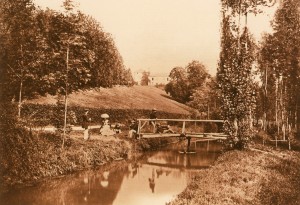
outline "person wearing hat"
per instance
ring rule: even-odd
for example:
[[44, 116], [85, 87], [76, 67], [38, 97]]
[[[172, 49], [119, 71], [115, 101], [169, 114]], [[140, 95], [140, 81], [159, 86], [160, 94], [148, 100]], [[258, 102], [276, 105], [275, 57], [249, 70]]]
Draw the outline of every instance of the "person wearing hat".
[[89, 111], [88, 109], [85, 109], [85, 112], [83, 116], [82, 117], [82, 126], [84, 129], [84, 140], [88, 140], [90, 138], [89, 129], [89, 124], [91, 120], [88, 115]]
[[[153, 108], [149, 116], [150, 119], [157, 119], [157, 112], [155, 111], [158, 111], [154, 108]], [[156, 121], [152, 120], [154, 121], [150, 121], [150, 125], [151, 123], [153, 127], [153, 132], [156, 133]]]

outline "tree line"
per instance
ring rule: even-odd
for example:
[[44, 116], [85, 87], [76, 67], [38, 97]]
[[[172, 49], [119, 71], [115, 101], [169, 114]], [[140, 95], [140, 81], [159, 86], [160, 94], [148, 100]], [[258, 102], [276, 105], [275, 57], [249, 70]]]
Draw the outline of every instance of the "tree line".
[[196, 109], [199, 113], [194, 113], [196, 117], [207, 118], [205, 119], [219, 118], [220, 111], [218, 107], [220, 103], [218, 97], [218, 93], [216, 79], [209, 74], [206, 67], [199, 61], [194, 60], [185, 67], [174, 67], [171, 71], [169, 75], [170, 81], [165, 87], [165, 91], [172, 96], [175, 100], [179, 102], [184, 103]]
[[[225, 132], [231, 136], [231, 142], [233, 146], [244, 147], [254, 135], [253, 122], [261, 121], [260, 127], [274, 137], [286, 140], [286, 136], [291, 137], [299, 132], [299, 110], [300, 60], [300, 11], [300, 3], [296, 0], [273, 1], [259, 0], [250, 0], [234, 1], [222, 0], [222, 17], [221, 50], [217, 78], [221, 94], [223, 117], [226, 121], [225, 126]], [[274, 33], [265, 35], [262, 42], [256, 46], [254, 39], [248, 27], [248, 14], [259, 14], [264, 8], [273, 6], [278, 2], [278, 8], [272, 23]], [[260, 80], [254, 80], [259, 76]]]
[[281, 134], [285, 140], [286, 139], [286, 135], [293, 130], [297, 131], [299, 123], [300, 114], [299, 110], [300, 100], [300, 20], [300, 2], [296, 0], [284, 0], [281, 4], [275, 15], [273, 22], [274, 33], [265, 35], [261, 44], [260, 47], [258, 59], [259, 71], [261, 74], [261, 79], [262, 85], [260, 91], [261, 102], [263, 121], [263, 129], [266, 130], [273, 126], [273, 132], [277, 135]]
[[[258, 124], [265, 131], [277, 138], [285, 140], [287, 136], [291, 137], [299, 132], [300, 116], [299, 108], [300, 102], [299, 92], [300, 88], [300, 2], [296, 0], [273, 1], [261, 0], [221, 0], [222, 10], [221, 49], [216, 78], [209, 76], [205, 68], [201, 63], [194, 61], [185, 68], [175, 66], [170, 74], [171, 81], [166, 86], [165, 90], [177, 101], [188, 104], [200, 111], [207, 109], [206, 113], [209, 113], [209, 107], [215, 107], [215, 111], [225, 120], [224, 132], [229, 135], [229, 145], [237, 147], [245, 147], [254, 135], [253, 124]], [[279, 6], [272, 22], [274, 33], [264, 35], [262, 42], [257, 44], [248, 26], [248, 15], [261, 13], [264, 8], [275, 6], [277, 2]]]
[[133, 85], [133, 80], [130, 69], [125, 68], [122, 58], [115, 45], [113, 39], [109, 33], [103, 31], [99, 23], [95, 19], [80, 12], [76, 11], [71, 0], [66, 0], [63, 4], [64, 12], [59, 12], [48, 9], [44, 10], [37, 8], [31, 0], [18, 0], [14, 1], [6, 0], [2, 0], [0, 4], [0, 22], [1, 26], [0, 35], [1, 100], [9, 100], [13, 99], [22, 101], [23, 98], [29, 98], [36, 95], [55, 94], [65, 94], [76, 90], [97, 87], [111, 87], [114, 85]]

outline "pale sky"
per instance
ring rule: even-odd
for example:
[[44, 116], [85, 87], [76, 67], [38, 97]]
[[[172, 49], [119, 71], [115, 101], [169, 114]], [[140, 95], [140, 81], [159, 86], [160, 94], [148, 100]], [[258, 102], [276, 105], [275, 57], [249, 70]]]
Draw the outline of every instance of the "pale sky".
[[[169, 74], [172, 68], [179, 66], [184, 67], [193, 60], [197, 60], [203, 63], [206, 67], [211, 75], [215, 75], [219, 56], [220, 46], [220, 0], [73, 0], [78, 3], [79, 10], [86, 14], [94, 17], [102, 25], [103, 30], [111, 34], [120, 53], [123, 58], [125, 66], [133, 71], [142, 70], [146, 70], [152, 73], [164, 73]], [[264, 31], [271, 32], [269, 20], [270, 21], [274, 8], [267, 11], [271, 13], [269, 16], [265, 14], [257, 16], [254, 18], [249, 17], [248, 22], [251, 30], [258, 40]], [[43, 8], [47, 7], [60, 11], [63, 0], [34, 0], [35, 3]]]

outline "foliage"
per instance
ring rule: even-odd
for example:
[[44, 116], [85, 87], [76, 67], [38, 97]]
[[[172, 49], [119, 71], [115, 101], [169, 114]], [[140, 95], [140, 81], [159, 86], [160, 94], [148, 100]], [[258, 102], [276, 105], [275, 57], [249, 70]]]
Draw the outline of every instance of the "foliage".
[[[134, 109], [102, 109], [84, 107], [80, 107], [70, 106], [68, 114], [68, 118], [67, 124], [77, 125], [81, 125], [80, 117], [84, 114], [84, 110], [87, 108], [90, 110], [89, 114], [92, 120], [92, 123], [97, 124], [101, 124], [102, 122], [101, 114], [106, 113], [110, 116], [110, 122], [113, 123], [117, 122], [127, 124], [129, 120], [139, 118], [148, 118], [149, 114], [150, 114], [151, 110]], [[29, 104], [25, 104], [23, 109], [24, 117], [32, 116], [32, 126], [57, 125], [57, 120], [60, 120], [58, 124], [61, 126], [63, 118], [58, 117], [57, 111], [58, 107], [57, 105], [49, 105]], [[164, 111], [157, 111], [157, 116], [162, 119], [183, 118], [187, 118], [188, 116], [181, 114], [162, 112]], [[73, 112], [77, 119], [76, 123], [73, 121], [72, 112]], [[62, 106], [60, 109], [63, 110]]]
[[32, 14], [35, 8], [31, 0], [11, 1], [4, 0], [0, 5], [2, 14], [0, 19], [2, 28], [0, 42], [1, 46], [1, 56], [0, 63], [3, 75], [1, 83], [3, 87], [1, 90], [3, 99], [4, 100], [5, 95], [16, 95], [19, 101], [19, 106], [18, 115], [21, 116], [21, 107], [24, 93], [30, 93], [34, 89], [31, 82], [37, 79], [37, 71], [34, 66], [35, 62], [36, 54], [34, 51], [37, 47], [35, 39], [35, 23]]
[[278, 1], [276, 0], [222, 0], [221, 2], [222, 4], [222, 8], [227, 9], [231, 8], [230, 9], [231, 15], [235, 16], [236, 15], [244, 15], [248, 13], [252, 13], [256, 14], [258, 13], [262, 13], [262, 8], [265, 6], [270, 6], [268, 7], [274, 6], [274, 4]]
[[61, 148], [62, 136], [51, 133], [32, 132], [21, 123], [15, 116], [15, 112], [16, 107], [11, 104], [1, 104], [0, 117], [0, 129], [0, 182], [11, 184], [38, 180], [45, 177], [53, 177], [70, 173], [87, 168], [101, 165], [109, 161], [122, 157], [126, 157], [129, 151], [128, 144], [122, 141], [116, 142], [117, 141], [105, 142], [100, 141], [84, 142], [67, 138], [64, 151]]
[[171, 93], [170, 94], [176, 101], [184, 103], [188, 101], [189, 97], [189, 93], [187, 81], [187, 75], [185, 70], [181, 67], [176, 67], [172, 69], [169, 76], [170, 78], [170, 82], [166, 85], [165, 90], [167, 93]]
[[176, 101], [180, 102], [185, 103], [191, 100], [191, 97], [195, 90], [201, 87], [207, 80], [210, 77], [204, 65], [198, 61], [193, 61], [187, 65], [186, 68], [178, 67], [173, 68], [170, 73], [169, 75], [170, 79], [170, 81], [165, 87], [165, 91], [171, 95]]
[[[255, 46], [246, 24], [242, 31], [241, 28], [241, 24], [235, 22], [232, 14], [225, 10], [230, 8], [223, 6], [223, 14], [221, 42], [221, 50], [217, 78], [221, 91], [223, 117], [226, 121], [224, 128], [225, 132], [230, 135], [229, 144], [236, 147], [241, 148], [245, 147], [253, 134], [252, 127], [256, 99], [255, 86], [253, 80], [253, 72], [252, 70], [255, 58]], [[227, 2], [229, 7], [231, 6], [230, 2]], [[241, 15], [239, 12], [237, 15]]]
[[[1, 57], [0, 55], [1, 75], [1, 93], [3, 97], [0, 99], [9, 101], [13, 98], [22, 100], [19, 94], [22, 94], [22, 98], [29, 98], [33, 97], [37, 94], [43, 95], [48, 93], [53, 94], [66, 92], [66, 81], [68, 78], [68, 89], [71, 91], [92, 87], [110, 87], [117, 84], [126, 85], [132, 85], [133, 81], [130, 70], [124, 68], [122, 58], [117, 49], [110, 34], [104, 32], [99, 23], [92, 18], [80, 12], [73, 12], [72, 1], [65, 1], [66, 9], [64, 13], [60, 13], [52, 10], [41, 10], [36, 8], [31, 0], [22, 0], [14, 1], [2, 0], [0, 6], [1, 11], [0, 20], [1, 28], [0, 33]], [[69, 59], [67, 68], [66, 56], [69, 49]]]
[[263, 85], [261, 89], [263, 93], [263, 106], [265, 110], [264, 115], [265, 125], [267, 121], [276, 123], [277, 129], [277, 134], [283, 135], [282, 127], [288, 128], [289, 126], [296, 130], [299, 123], [299, 105], [300, 101], [299, 97], [300, 77], [300, 66], [299, 62], [300, 56], [299, 48], [300, 42], [300, 22], [299, 1], [291, 0], [285, 0], [281, 5], [277, 11], [273, 23], [274, 34], [265, 35], [260, 50], [259, 67]]
[[188, 84], [189, 90], [193, 90], [202, 86], [206, 81], [206, 80], [209, 76], [208, 72], [204, 65], [198, 61], [192, 61], [192, 62], [188, 64], [186, 68]]
[[188, 105], [196, 109], [200, 112], [200, 117], [202, 118], [204, 117], [208, 119], [220, 119], [220, 111], [219, 109], [220, 105], [219, 96], [220, 94], [217, 86], [218, 86], [214, 78], [211, 78], [207, 80], [207, 82], [200, 87], [196, 88], [193, 93], [191, 99], [187, 104]]

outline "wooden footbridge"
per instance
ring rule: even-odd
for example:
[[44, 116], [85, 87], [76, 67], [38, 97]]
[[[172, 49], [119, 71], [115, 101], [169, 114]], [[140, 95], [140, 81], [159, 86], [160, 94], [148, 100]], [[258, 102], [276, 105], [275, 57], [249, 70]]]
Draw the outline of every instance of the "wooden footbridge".
[[218, 140], [225, 140], [228, 136], [220, 131], [223, 126], [224, 120], [203, 120], [181, 119], [137, 119], [138, 123], [138, 128], [137, 132], [138, 138], [164, 138], [175, 137], [188, 140], [188, 148], [189, 150], [191, 138], [196, 140], [194, 141]]

